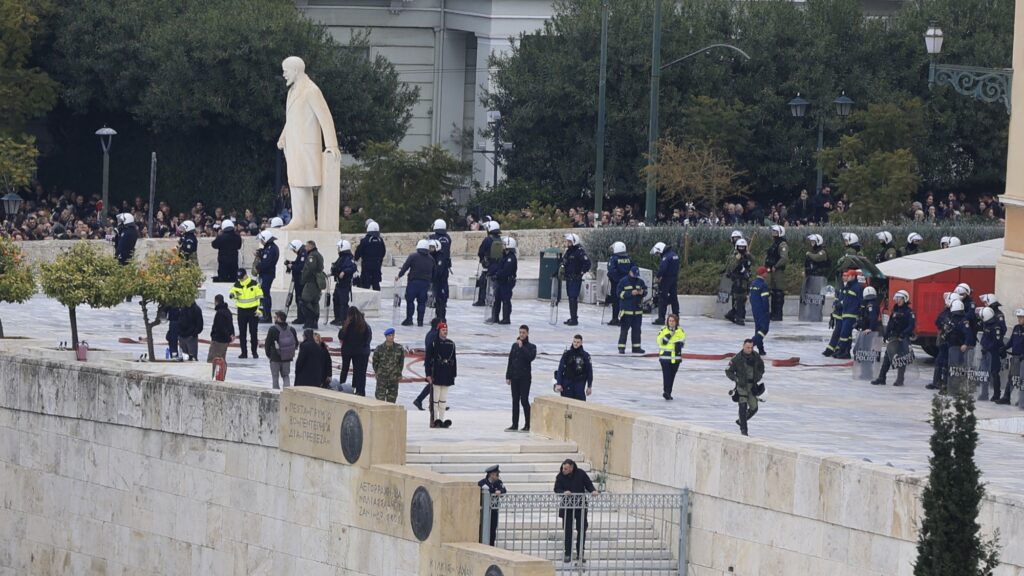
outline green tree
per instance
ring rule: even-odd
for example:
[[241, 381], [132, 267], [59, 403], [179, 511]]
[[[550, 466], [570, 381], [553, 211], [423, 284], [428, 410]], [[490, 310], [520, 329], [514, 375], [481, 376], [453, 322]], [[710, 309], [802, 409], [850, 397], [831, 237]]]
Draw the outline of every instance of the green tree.
[[274, 171], [275, 143], [283, 125], [287, 87], [281, 77], [281, 61], [292, 54], [304, 58], [309, 75], [319, 85], [331, 109], [343, 149], [359, 156], [368, 141], [397, 142], [405, 135], [419, 90], [401, 83], [394, 67], [380, 54], [371, 58], [367, 34], [357, 33], [343, 46], [323, 27], [305, 18], [291, 1], [257, 0], [241, 3], [230, 0], [100, 0], [84, 3], [71, 0], [57, 0], [61, 8], [54, 20], [54, 42], [46, 66], [64, 85], [59, 145], [68, 155], [57, 157], [55, 164], [71, 178], [96, 177], [96, 157], [80, 158], [73, 150], [97, 148], [93, 131], [105, 121], [120, 132], [114, 144], [120, 173], [110, 181], [114, 192], [142, 189], [148, 184], [148, 153], [155, 150], [161, 160], [160, 189], [179, 194], [200, 195], [208, 202], [254, 202], [266, 198]]
[[77, 349], [79, 343], [76, 310], [78, 306], [87, 305], [93, 308], [114, 308], [132, 294], [133, 284], [133, 267], [120, 265], [115, 257], [89, 242], [75, 242], [70, 249], [63, 252], [52, 261], [41, 264], [40, 284], [44, 293], [68, 308], [73, 348]]
[[999, 556], [998, 533], [991, 539], [982, 541], [977, 518], [981, 501], [985, 493], [985, 486], [980, 480], [981, 472], [973, 460], [978, 439], [973, 396], [964, 392], [954, 399], [938, 395], [933, 398], [931, 417], [933, 432], [930, 442], [931, 448], [929, 483], [924, 490], [922, 500], [924, 516], [920, 529], [917, 549], [918, 555], [914, 568], [914, 576], [990, 576], [997, 565]]
[[[180, 308], [190, 306], [196, 299], [199, 287], [204, 279], [204, 275], [196, 264], [180, 257], [176, 250], [163, 250], [150, 253], [141, 264], [136, 265], [132, 277], [132, 294], [139, 296], [147, 338], [147, 347], [150, 360], [155, 360], [153, 328], [160, 323], [163, 310], [170, 308]], [[155, 303], [158, 307], [156, 316], [151, 321], [149, 305]]]
[[643, 172], [653, 171], [657, 176], [662, 199], [671, 203], [692, 202], [699, 204], [703, 209], [714, 209], [725, 197], [742, 192], [744, 188], [737, 182], [743, 173], [735, 169], [732, 160], [724, 150], [705, 140], [687, 141], [680, 145], [667, 138], [659, 140], [659, 153], [658, 162], [652, 166], [644, 168]]
[[[467, 162], [457, 159], [440, 146], [431, 146], [416, 152], [405, 152], [392, 143], [374, 143], [367, 146], [362, 163], [344, 171], [347, 187], [352, 189], [355, 203], [362, 206], [368, 217], [374, 218], [386, 230], [428, 230], [434, 218], [446, 216], [452, 204], [451, 192], [469, 173], [470, 167]], [[362, 231], [362, 221], [355, 223], [358, 231]]]
[[[20, 303], [26, 301], [36, 293], [36, 284], [31, 265], [27, 261], [18, 245], [6, 238], [0, 238], [0, 302]], [[3, 325], [0, 321], [0, 338], [4, 337]]]
[[0, 190], [9, 191], [28, 185], [36, 168], [36, 159], [38, 155], [38, 151], [35, 146], [35, 140], [32, 136], [23, 135], [19, 137], [11, 137], [0, 135]]

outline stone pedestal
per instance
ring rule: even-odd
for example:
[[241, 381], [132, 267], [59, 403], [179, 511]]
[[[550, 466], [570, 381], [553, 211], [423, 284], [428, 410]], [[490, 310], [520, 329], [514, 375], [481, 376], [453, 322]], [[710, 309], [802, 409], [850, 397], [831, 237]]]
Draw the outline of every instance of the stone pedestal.
[[292, 276], [285, 268], [285, 261], [295, 261], [296, 255], [291, 249], [289, 245], [292, 240], [299, 240], [304, 243], [310, 240], [315, 242], [318, 250], [324, 258], [325, 268], [325, 274], [329, 272], [330, 266], [337, 256], [337, 249], [336, 245], [342, 236], [338, 231], [314, 230], [303, 230], [305, 231], [275, 229], [274, 233], [280, 253], [273, 289], [287, 293]]

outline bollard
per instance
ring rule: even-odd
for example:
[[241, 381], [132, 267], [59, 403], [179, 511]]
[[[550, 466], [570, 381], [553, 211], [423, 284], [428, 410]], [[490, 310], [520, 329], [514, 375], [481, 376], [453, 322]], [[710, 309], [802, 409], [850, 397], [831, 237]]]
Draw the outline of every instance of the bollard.
[[224, 381], [226, 376], [227, 368], [226, 362], [224, 358], [214, 358], [212, 364], [212, 377], [218, 381]]

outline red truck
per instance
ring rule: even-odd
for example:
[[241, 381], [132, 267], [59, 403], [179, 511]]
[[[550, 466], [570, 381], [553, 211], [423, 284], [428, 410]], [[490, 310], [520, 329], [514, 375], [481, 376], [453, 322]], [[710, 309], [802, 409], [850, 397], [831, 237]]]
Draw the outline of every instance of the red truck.
[[888, 292], [890, 296], [899, 290], [905, 290], [910, 294], [912, 306], [916, 316], [916, 343], [927, 353], [933, 356], [937, 353], [936, 342], [938, 331], [935, 325], [935, 320], [944, 307], [943, 294], [951, 291], [960, 283], [964, 282], [971, 286], [973, 302], [980, 306], [980, 295], [994, 292], [996, 261], [1003, 252], [1003, 238], [916, 254], [895, 259], [877, 266], [888, 277]]

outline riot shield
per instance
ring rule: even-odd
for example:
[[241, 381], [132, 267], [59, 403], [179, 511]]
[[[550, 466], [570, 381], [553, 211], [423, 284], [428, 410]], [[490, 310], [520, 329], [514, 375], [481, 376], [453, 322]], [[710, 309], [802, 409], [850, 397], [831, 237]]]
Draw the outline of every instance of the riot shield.
[[496, 289], [497, 291], [496, 281], [493, 276], [487, 276], [486, 279], [485, 305], [484, 310], [484, 320], [486, 321], [492, 318], [493, 307], [496, 301]]
[[804, 280], [800, 298], [799, 321], [821, 323], [824, 300], [824, 290], [826, 279], [821, 276], [808, 276]]
[[717, 306], [716, 311], [719, 318], [731, 318], [730, 312], [732, 308], [731, 299], [732, 282], [727, 276], [723, 274], [720, 280], [717, 295]]
[[426, 304], [428, 308], [433, 309], [436, 307], [436, 297], [433, 286], [432, 284], [428, 290]]
[[957, 346], [949, 346], [949, 359], [947, 393], [951, 394], [966, 393], [973, 393], [973, 384], [970, 378], [971, 367], [973, 363], [974, 352], [973, 348], [963, 352]]
[[1009, 366], [1009, 376], [1006, 382], [1008, 386], [1012, 386], [1018, 390], [1018, 407], [1024, 410], [1024, 362], [1022, 362], [1020, 357], [1010, 355], [1008, 364]]
[[882, 347], [882, 338], [877, 332], [861, 332], [854, 344], [852, 356], [854, 360], [852, 370], [853, 380], [873, 380], [878, 372], [878, 360], [880, 356]]
[[892, 368], [896, 369], [909, 367], [914, 363], [915, 357], [912, 348], [908, 339], [895, 339], [887, 345], [886, 354], [889, 356]]
[[393, 288], [394, 291], [392, 299], [392, 323], [397, 326], [401, 320], [402, 306], [401, 285], [397, 282]]
[[556, 276], [551, 277], [550, 315], [549, 318], [549, 324], [553, 325], [557, 325], [558, 317], [558, 310], [561, 297], [561, 280]]
[[986, 355], [980, 350], [972, 348], [968, 353], [970, 357], [969, 369], [968, 373], [969, 385], [974, 386], [974, 390], [981, 389], [981, 392], [978, 397], [981, 398], [983, 393], [985, 401], [988, 401], [989, 393], [990, 375], [988, 371], [988, 363], [986, 360]]
[[982, 352], [981, 359], [977, 372], [978, 372], [974, 377], [980, 385], [981, 391], [978, 396], [978, 400], [988, 401], [990, 397], [990, 390], [991, 370], [994, 362], [999, 363], [1000, 361], [998, 354], [994, 355], [987, 352]]

